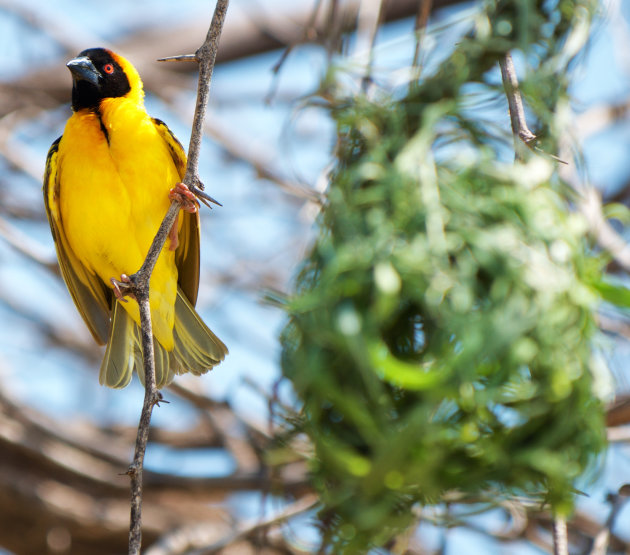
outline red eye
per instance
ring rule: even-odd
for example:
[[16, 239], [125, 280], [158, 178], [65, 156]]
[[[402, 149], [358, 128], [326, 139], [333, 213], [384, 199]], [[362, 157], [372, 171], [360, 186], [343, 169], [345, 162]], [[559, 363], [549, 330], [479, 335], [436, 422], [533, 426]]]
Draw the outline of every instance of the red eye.
[[108, 63], [103, 68], [104, 72], [108, 74], [112, 74], [114, 71], [114, 67], [112, 64]]

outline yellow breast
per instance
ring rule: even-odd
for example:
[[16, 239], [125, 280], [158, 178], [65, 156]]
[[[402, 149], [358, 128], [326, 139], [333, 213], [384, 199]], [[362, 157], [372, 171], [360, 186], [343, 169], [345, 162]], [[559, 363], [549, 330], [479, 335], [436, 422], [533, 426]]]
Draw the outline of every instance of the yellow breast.
[[[128, 99], [118, 98], [103, 100], [99, 114], [84, 109], [74, 114], [67, 123], [59, 148], [60, 216], [70, 247], [79, 260], [109, 286], [111, 277], [119, 279], [122, 273], [130, 275], [139, 269], [158, 228], [169, 207], [168, 192], [180, 178], [169, 151], [143, 107]], [[151, 304], [154, 335], [167, 350], [171, 350], [173, 345], [172, 333], [177, 282], [177, 272], [174, 255], [167, 245], [160, 256], [151, 280]], [[139, 318], [137, 304], [130, 302], [123, 305], [138, 324]]]

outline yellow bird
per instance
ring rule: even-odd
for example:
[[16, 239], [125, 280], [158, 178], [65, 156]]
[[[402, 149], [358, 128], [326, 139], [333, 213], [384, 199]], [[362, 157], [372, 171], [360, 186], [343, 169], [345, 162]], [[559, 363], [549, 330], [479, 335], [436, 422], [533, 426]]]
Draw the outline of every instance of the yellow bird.
[[[100, 372], [100, 383], [115, 388], [123, 388], [130, 382], [134, 368], [144, 383], [140, 337], [139, 310], [136, 301], [124, 302], [118, 300], [111, 279], [132, 274], [140, 268], [158, 228], [170, 205], [171, 191], [184, 177], [186, 157], [183, 147], [163, 122], [148, 115], [145, 109], [142, 81], [136, 69], [123, 57], [103, 48], [93, 48], [82, 52], [67, 64], [73, 78], [72, 99], [73, 114], [67, 122], [63, 135], [53, 143], [48, 154], [44, 182], [44, 200], [62, 274], [76, 306], [96, 341], [107, 346]], [[202, 375], [223, 360], [228, 351], [225, 345], [203, 322], [194, 309], [199, 286], [199, 211], [190, 212], [182, 210], [157, 261], [150, 283], [150, 303], [156, 364], [156, 382], [159, 388], [169, 383], [175, 374], [187, 372]]]

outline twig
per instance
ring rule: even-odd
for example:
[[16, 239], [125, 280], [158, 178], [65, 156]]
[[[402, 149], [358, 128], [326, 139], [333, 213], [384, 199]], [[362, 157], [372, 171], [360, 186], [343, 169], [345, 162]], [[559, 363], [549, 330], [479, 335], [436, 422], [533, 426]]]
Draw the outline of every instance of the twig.
[[[621, 235], [617, 233], [604, 216], [600, 195], [593, 189], [582, 190], [568, 178], [564, 179], [580, 194], [579, 209], [586, 218], [589, 225], [589, 232], [603, 249], [611, 254], [616, 262], [626, 271], [630, 273], [630, 246]], [[513, 134], [515, 141], [515, 154], [516, 160], [524, 160], [524, 145], [530, 147], [537, 137], [528, 129], [518, 83], [511, 56], [508, 52], [500, 62], [502, 76], [508, 102]], [[567, 164], [556, 157], [551, 157], [562, 163]]]
[[568, 546], [568, 542], [567, 525], [565, 517], [556, 515], [553, 521], [553, 551], [554, 555], [569, 555]]
[[[155, 237], [140, 271], [130, 276], [130, 291], [137, 300], [140, 311], [142, 346], [145, 382], [145, 396], [137, 434], [134, 458], [127, 472], [131, 479], [131, 512], [129, 536], [129, 554], [135, 555], [140, 553], [142, 535], [141, 520], [142, 494], [142, 471], [153, 407], [161, 401], [161, 395], [156, 388], [154, 350], [149, 298], [149, 281], [153, 269], [181, 207], [181, 203], [174, 199]], [[184, 182], [190, 190], [196, 193], [203, 188], [198, 177], [198, 162], [202, 136], [203, 124], [219, 39], [225, 18], [229, 0], [217, 0], [216, 6], [210, 27], [204, 43], [195, 53], [195, 57], [199, 64], [199, 75], [196, 105]]]
[[511, 55], [507, 52], [504, 58], [500, 60], [500, 66], [502, 78], [508, 102], [511, 124], [515, 142], [515, 154], [516, 160], [523, 160], [525, 151], [524, 146], [530, 147], [532, 143], [536, 140], [536, 137], [527, 126], [522, 98], [520, 92], [518, 80]]
[[163, 57], [158, 59], [157, 61], [162, 62], [170, 62], [193, 61], [198, 62], [196, 54], [188, 54], [186, 55], [179, 55]]

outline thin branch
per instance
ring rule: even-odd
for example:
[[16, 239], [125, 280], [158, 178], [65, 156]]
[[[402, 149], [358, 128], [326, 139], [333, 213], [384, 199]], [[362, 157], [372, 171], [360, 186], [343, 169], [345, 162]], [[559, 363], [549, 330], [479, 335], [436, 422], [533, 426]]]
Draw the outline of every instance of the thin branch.
[[196, 54], [187, 54], [185, 55], [179, 55], [163, 57], [158, 59], [157, 61], [162, 62], [174, 62], [189, 61], [193, 61], [198, 62]]
[[[130, 282], [129, 291], [136, 297], [140, 310], [141, 330], [145, 385], [145, 396], [137, 436], [134, 458], [127, 472], [131, 479], [131, 512], [129, 536], [129, 554], [136, 555], [140, 553], [142, 534], [142, 476], [144, 456], [148, 439], [152, 409], [162, 398], [156, 387], [152, 326], [149, 301], [149, 287], [150, 277], [158, 257], [181, 208], [181, 203], [174, 199], [156, 235], [141, 269], [129, 278]], [[198, 177], [198, 163], [202, 137], [203, 124], [219, 39], [225, 18], [229, 0], [217, 0], [213, 18], [205, 41], [194, 55], [199, 64], [199, 75], [196, 105], [184, 182], [192, 192], [203, 189]]]
[[515, 142], [515, 154], [516, 160], [523, 160], [525, 152], [524, 146], [530, 147], [532, 143], [536, 140], [536, 137], [527, 126], [522, 98], [520, 92], [518, 80], [511, 55], [507, 52], [504, 58], [500, 60], [500, 66], [502, 78], [508, 102], [511, 124]]
[[203, 45], [195, 52], [199, 65], [199, 75], [197, 95], [197, 100], [193, 122], [193, 126], [188, 153], [188, 160], [184, 182], [190, 185], [197, 185], [198, 180], [197, 171], [205, 115], [208, 102], [210, 84], [215, 63], [220, 35], [223, 27], [228, 6], [230, 0], [217, 0], [216, 6], [211, 25]]
[[357, 26], [355, 50], [355, 56], [359, 61], [363, 74], [361, 78], [361, 88], [363, 92], [367, 92], [371, 79], [374, 56], [374, 47], [378, 30], [383, 16], [384, 0], [363, 0], [360, 4], [357, 16]]
[[420, 0], [417, 11], [414, 25], [415, 39], [415, 44], [414, 55], [412, 65], [415, 69], [414, 79], [418, 79], [420, 76], [422, 68], [420, 60], [422, 41], [426, 32], [428, 21], [432, 8], [432, 0]]
[[[511, 124], [515, 145], [515, 160], [520, 161], [524, 160], [527, 149], [532, 146], [536, 138], [527, 125], [519, 84], [511, 55], [506, 53], [500, 64], [503, 83], [508, 101]], [[630, 249], [623, 239], [615, 233], [604, 217], [599, 196], [593, 191], [585, 191], [584, 199], [580, 207], [589, 222], [591, 231], [600, 245], [613, 254], [614, 257], [630, 264]], [[568, 538], [566, 518], [555, 514], [553, 521], [553, 555], [568, 555]], [[602, 542], [607, 541], [608, 537], [602, 538]]]
[[595, 537], [593, 541], [593, 545], [589, 555], [606, 555], [610, 543], [611, 533], [615, 523], [616, 518], [623, 508], [628, 499], [627, 497], [617, 494], [610, 494], [608, 497], [611, 507], [609, 515], [604, 525]]
[[553, 550], [554, 555], [569, 555], [568, 546], [568, 539], [566, 518], [556, 515], [553, 521]]
[[[573, 183], [571, 179], [566, 178], [567, 182], [580, 194], [579, 209], [586, 218], [589, 225], [590, 233], [601, 247], [612, 255], [614, 259], [625, 271], [630, 272], [630, 246], [621, 235], [617, 233], [604, 216], [600, 195], [593, 189], [582, 190]], [[523, 145], [530, 147], [537, 138], [528, 128], [525, 116], [522, 99], [519, 90], [519, 85], [511, 56], [508, 52], [500, 62], [502, 76], [508, 102], [513, 134], [515, 142], [515, 154], [516, 160], [524, 160], [524, 150]], [[552, 156], [557, 161], [567, 164], [556, 157]]]
[[155, 376], [155, 363], [153, 347], [153, 339], [150, 309], [148, 279], [145, 286], [138, 286], [135, 294], [140, 310], [142, 345], [145, 380], [145, 396], [139, 424], [133, 462], [128, 468], [127, 473], [131, 479], [131, 507], [129, 541], [129, 555], [139, 555], [142, 541], [142, 476], [144, 457], [148, 440], [149, 431], [152, 409], [159, 401], [161, 396], [156, 387]]

